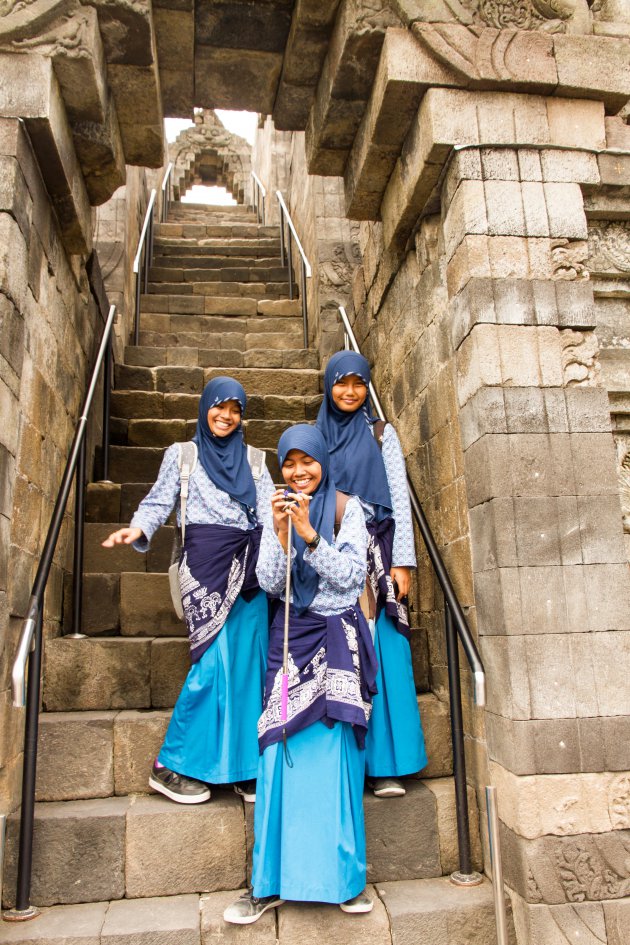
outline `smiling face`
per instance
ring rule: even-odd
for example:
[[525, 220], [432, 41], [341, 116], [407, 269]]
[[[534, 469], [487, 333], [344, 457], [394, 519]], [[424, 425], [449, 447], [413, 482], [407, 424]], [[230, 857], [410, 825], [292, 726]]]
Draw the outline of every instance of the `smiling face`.
[[210, 408], [207, 415], [207, 420], [209, 428], [212, 434], [218, 437], [226, 437], [236, 430], [241, 421], [241, 408], [239, 402], [235, 400], [229, 400]]
[[292, 449], [288, 453], [282, 466], [282, 474], [286, 483], [296, 491], [311, 494], [315, 492], [322, 479], [322, 467], [314, 458], [298, 449]]
[[344, 412], [353, 412], [357, 410], [365, 403], [368, 393], [368, 389], [364, 381], [357, 374], [352, 374], [344, 377], [332, 386], [332, 398], [335, 405], [338, 409]]

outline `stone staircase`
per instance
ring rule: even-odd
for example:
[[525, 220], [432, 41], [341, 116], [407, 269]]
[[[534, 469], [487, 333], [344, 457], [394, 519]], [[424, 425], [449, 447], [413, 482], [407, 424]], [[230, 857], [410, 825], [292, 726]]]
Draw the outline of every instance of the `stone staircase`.
[[[184, 628], [172, 611], [166, 576], [174, 526], [163, 526], [145, 557], [128, 548], [102, 549], [99, 542], [128, 519], [155, 479], [165, 446], [191, 436], [196, 422], [198, 397], [206, 380], [227, 372], [242, 382], [248, 394], [247, 440], [266, 449], [274, 480], [278, 475], [274, 449], [280, 434], [291, 422], [314, 419], [320, 402], [321, 376], [316, 352], [303, 349], [300, 302], [289, 300], [286, 272], [280, 265], [278, 228], [259, 225], [247, 207], [215, 208], [175, 205], [168, 223], [157, 226], [149, 293], [142, 298], [140, 346], [126, 348], [124, 363], [117, 366], [112, 404], [110, 482], [88, 486], [83, 639], [58, 638], [47, 641], [37, 785], [32, 901], [46, 909], [36, 922], [2, 927], [2, 941], [86, 945], [198, 945], [215, 941], [353, 943], [436, 945], [486, 945], [495, 941], [490, 883], [472, 889], [456, 889], [445, 877], [458, 866], [448, 707], [429, 692], [418, 695], [431, 760], [421, 779], [410, 780], [406, 797], [387, 801], [365, 794], [369, 868], [375, 907], [369, 916], [351, 917], [330, 906], [288, 905], [248, 929], [224, 926], [223, 909], [247, 883], [253, 836], [253, 809], [228, 789], [214, 789], [211, 803], [185, 808], [149, 792], [148, 775], [189, 664]], [[15, 886], [17, 819], [11, 819], [8, 835], [4, 892], [6, 905], [11, 905]], [[475, 863], [481, 859], [475, 798], [469, 797]]]

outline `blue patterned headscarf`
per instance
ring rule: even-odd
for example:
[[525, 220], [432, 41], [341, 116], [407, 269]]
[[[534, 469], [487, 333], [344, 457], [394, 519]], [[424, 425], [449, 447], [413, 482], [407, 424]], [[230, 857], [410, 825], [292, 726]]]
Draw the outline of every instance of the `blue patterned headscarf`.
[[348, 351], [341, 351], [332, 356], [325, 370], [325, 396], [319, 411], [316, 423], [326, 442], [330, 453], [330, 471], [338, 490], [351, 495], [355, 495], [374, 506], [377, 522], [392, 515], [392, 501], [382, 454], [373, 434], [372, 425], [377, 420], [370, 414], [368, 397], [360, 409], [350, 413], [340, 410], [333, 401], [332, 390], [334, 384], [348, 375], [355, 374], [368, 386], [370, 381], [370, 365], [362, 355]]
[[213, 379], [205, 386], [200, 400], [197, 427], [193, 440], [197, 444], [200, 463], [215, 486], [228, 494], [246, 508], [251, 520], [256, 508], [256, 488], [247, 457], [247, 451], [243, 437], [242, 423], [227, 437], [216, 437], [210, 430], [207, 417], [210, 408], [230, 400], [235, 400], [241, 405], [241, 417], [245, 411], [247, 399], [242, 385], [230, 377], [221, 376]]
[[[320, 483], [309, 504], [309, 519], [313, 527], [325, 541], [331, 542], [333, 537], [336, 507], [336, 486], [330, 474], [328, 449], [321, 433], [313, 426], [306, 424], [297, 424], [283, 432], [278, 444], [278, 460], [281, 467], [290, 451], [294, 449], [300, 450], [317, 461], [322, 467], [322, 477]], [[297, 552], [292, 568], [293, 605], [300, 615], [308, 609], [317, 592], [319, 581], [318, 573], [308, 564], [303, 561], [306, 544], [302, 538], [293, 530], [293, 545]]]

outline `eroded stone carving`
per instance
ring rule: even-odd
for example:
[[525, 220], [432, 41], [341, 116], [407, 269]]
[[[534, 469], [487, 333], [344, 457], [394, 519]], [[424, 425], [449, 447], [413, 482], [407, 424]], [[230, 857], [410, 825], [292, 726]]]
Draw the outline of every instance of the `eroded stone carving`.
[[621, 875], [605, 861], [600, 852], [579, 843], [559, 850], [556, 855], [559, 875], [567, 900], [571, 902], [578, 902], [619, 898], [627, 895], [630, 891], [630, 879], [626, 876]]
[[593, 331], [575, 331], [571, 329], [566, 329], [561, 331], [563, 378], [564, 386], [599, 386], [601, 367], [599, 361], [599, 346], [597, 338]]
[[[592, 32], [592, 17], [587, 0], [430, 0], [398, 0], [395, 5], [405, 22], [440, 23], [459, 23], [475, 30], [486, 25], [498, 29], [535, 30], [552, 33], [567, 32], [575, 34]], [[625, 0], [612, 0], [622, 4]]]
[[557, 279], [570, 280], [578, 279], [583, 280], [589, 279], [589, 271], [585, 264], [588, 254], [588, 243], [583, 240], [571, 240], [565, 238], [552, 241], [551, 254], [553, 277]]
[[[610, 785], [608, 798], [609, 814], [612, 826], [616, 829], [626, 829], [630, 827], [630, 776], [626, 774], [614, 778]], [[626, 454], [626, 458], [628, 462], [626, 469], [629, 475], [628, 479], [630, 485], [630, 455]], [[626, 530], [626, 522], [624, 517], [624, 530]]]
[[[617, 461], [617, 473], [619, 485], [622, 514], [623, 527], [626, 534], [630, 534], [630, 435], [617, 432], [614, 437], [615, 441]], [[625, 826], [630, 826], [630, 813], [628, 816], [629, 823]]]
[[[240, 201], [250, 202], [251, 147], [246, 140], [232, 133], [225, 128], [213, 109], [204, 109], [195, 113], [193, 126], [183, 131], [169, 147], [169, 158], [174, 164], [173, 178], [176, 196], [181, 196], [193, 183], [222, 183]], [[213, 172], [208, 164], [204, 173], [204, 159], [212, 160]]]
[[588, 268], [591, 272], [604, 273], [610, 277], [626, 277], [630, 271], [630, 221], [593, 221], [589, 223], [588, 248]]

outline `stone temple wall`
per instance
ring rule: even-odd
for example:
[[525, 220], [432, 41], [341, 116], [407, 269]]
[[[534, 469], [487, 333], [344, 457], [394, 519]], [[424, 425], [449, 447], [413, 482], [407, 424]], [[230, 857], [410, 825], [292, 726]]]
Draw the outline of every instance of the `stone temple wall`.
[[[0, 371], [0, 633], [0, 811], [12, 810], [17, 804], [20, 783], [23, 711], [11, 707], [11, 669], [44, 536], [48, 527], [86, 385], [87, 373], [102, 326], [102, 317], [89, 289], [84, 257], [67, 255], [61, 239], [57, 220], [23, 125], [18, 120], [1, 118], [0, 127]], [[44, 637], [60, 633], [63, 575], [71, 566], [73, 515], [72, 495], [52, 567], [45, 602]], [[99, 401], [97, 396], [88, 455], [99, 432]]]

